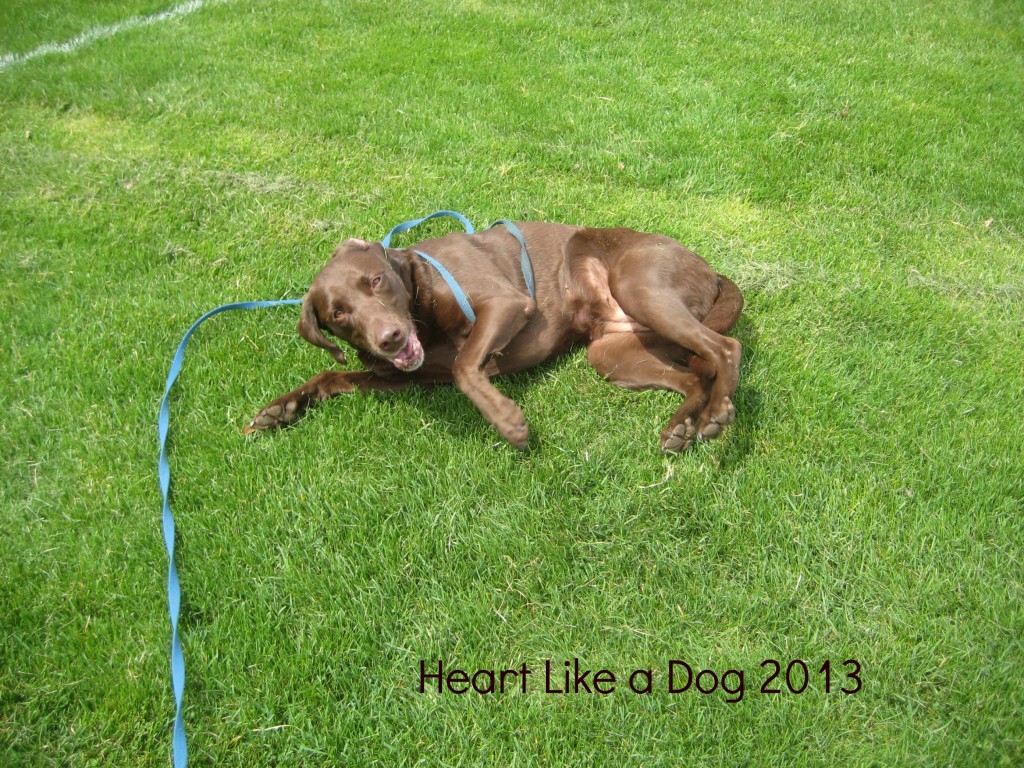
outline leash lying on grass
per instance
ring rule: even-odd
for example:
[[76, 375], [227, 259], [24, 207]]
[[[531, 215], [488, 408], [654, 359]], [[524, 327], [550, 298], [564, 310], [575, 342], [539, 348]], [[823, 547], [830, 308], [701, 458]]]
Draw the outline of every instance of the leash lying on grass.
[[[196, 320], [184, 335], [173, 357], [158, 415], [158, 433], [159, 449], [158, 472], [163, 502], [162, 517], [164, 540], [168, 558], [168, 605], [172, 630], [171, 653], [171, 674], [175, 705], [175, 718], [172, 741], [173, 768], [187, 768], [187, 742], [182, 710], [185, 685], [185, 665], [179, 630], [181, 591], [174, 557], [175, 543], [175, 523], [169, 500], [171, 473], [167, 453], [167, 440], [170, 422], [169, 409], [170, 392], [181, 371], [188, 342], [195, 331], [207, 320], [223, 312], [234, 310], [251, 310], [302, 304], [301, 298], [265, 301], [251, 301], [225, 304], [209, 311]], [[474, 234], [474, 228], [467, 218], [453, 211], [439, 211], [421, 219], [411, 220], [395, 226], [382, 241], [387, 245], [393, 236], [409, 230], [428, 220], [444, 216], [456, 218], [461, 222], [468, 234]], [[521, 243], [524, 275], [532, 289], [532, 270], [522, 236], [508, 221], [500, 220], [494, 224], [504, 224]], [[442, 267], [442, 274], [456, 294], [464, 293]]]
[[194, 322], [180, 342], [171, 364], [158, 418], [159, 452], [158, 472], [163, 500], [163, 534], [169, 562], [168, 581], [168, 601], [172, 630], [171, 657], [171, 674], [176, 708], [172, 747], [174, 768], [185, 768], [187, 761], [187, 747], [182, 710], [185, 680], [184, 658], [179, 635], [179, 624], [181, 593], [174, 557], [175, 524], [169, 501], [170, 477], [170, 467], [167, 455], [167, 438], [169, 430], [169, 398], [171, 390], [180, 373], [188, 341], [199, 326], [211, 317], [229, 310], [247, 310], [301, 304], [301, 299], [271, 301], [256, 301], [227, 304], [211, 310]]

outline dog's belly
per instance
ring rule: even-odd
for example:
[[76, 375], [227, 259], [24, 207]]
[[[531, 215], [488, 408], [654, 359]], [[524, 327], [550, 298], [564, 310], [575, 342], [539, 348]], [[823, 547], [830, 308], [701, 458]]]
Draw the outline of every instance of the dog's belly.
[[489, 375], [508, 374], [529, 369], [561, 355], [578, 343], [586, 341], [586, 337], [574, 332], [561, 318], [553, 319], [539, 315], [502, 350], [494, 356], [486, 369]]
[[595, 339], [610, 333], [634, 333], [650, 331], [650, 329], [634, 320], [625, 313], [616, 301], [609, 296], [607, 304], [607, 317], [598, 318], [595, 323], [591, 338]]
[[613, 296], [609, 285], [607, 264], [597, 259], [588, 259], [579, 262], [566, 286], [568, 298], [567, 304], [573, 312], [572, 325], [590, 340], [594, 341], [609, 333], [635, 333], [649, 331], [647, 327], [639, 323], [625, 312]]

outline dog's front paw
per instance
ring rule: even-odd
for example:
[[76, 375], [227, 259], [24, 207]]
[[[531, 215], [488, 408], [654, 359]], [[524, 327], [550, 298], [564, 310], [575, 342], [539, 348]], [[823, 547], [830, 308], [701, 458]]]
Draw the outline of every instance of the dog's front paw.
[[500, 435], [519, 450], [526, 450], [528, 446], [529, 431], [522, 412], [514, 403], [509, 402], [507, 407], [501, 417], [492, 422]]
[[501, 434], [514, 446], [523, 452], [527, 449], [529, 440], [529, 433], [527, 425], [524, 422], [513, 426], [510, 430], [503, 430]]
[[250, 434], [255, 432], [280, 428], [287, 426], [295, 422], [305, 410], [307, 404], [305, 399], [292, 392], [282, 397], [277, 399], [264, 408], [255, 416], [247, 427], [242, 430], [242, 434]]

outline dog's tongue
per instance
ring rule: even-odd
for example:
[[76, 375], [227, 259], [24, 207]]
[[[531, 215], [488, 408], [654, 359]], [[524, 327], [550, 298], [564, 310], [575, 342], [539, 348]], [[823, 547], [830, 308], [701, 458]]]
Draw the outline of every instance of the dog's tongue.
[[418, 369], [422, 365], [424, 358], [424, 354], [422, 346], [414, 332], [410, 332], [407, 343], [403, 349], [391, 360], [394, 365], [401, 370], [406, 371], [410, 371]]

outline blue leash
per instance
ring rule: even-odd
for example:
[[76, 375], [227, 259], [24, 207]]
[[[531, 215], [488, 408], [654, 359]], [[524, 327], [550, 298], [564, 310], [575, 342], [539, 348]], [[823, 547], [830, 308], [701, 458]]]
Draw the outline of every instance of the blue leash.
[[401, 223], [392, 228], [382, 240], [381, 243], [385, 248], [390, 247], [390, 243], [391, 239], [394, 235], [403, 233], [429, 220], [441, 217], [452, 217], [457, 219], [462, 223], [467, 234], [474, 234], [475, 232], [473, 225], [465, 216], [454, 211], [442, 210], [431, 214], [423, 218], [411, 220]]
[[189, 329], [180, 342], [171, 364], [158, 416], [159, 450], [158, 472], [163, 501], [163, 534], [169, 562], [168, 579], [168, 600], [172, 631], [171, 656], [171, 675], [176, 709], [172, 745], [174, 768], [187, 768], [187, 746], [182, 709], [185, 681], [185, 667], [179, 632], [179, 621], [181, 601], [180, 584], [174, 560], [175, 536], [175, 524], [169, 501], [169, 492], [171, 475], [166, 446], [169, 427], [169, 398], [172, 387], [180, 373], [188, 341], [197, 328], [208, 319], [224, 311], [242, 309], [256, 309], [287, 305], [301, 304], [301, 299], [272, 301], [255, 301], [227, 304], [211, 310], [198, 319]]
[[[169, 431], [169, 402], [171, 390], [180, 374], [188, 341], [199, 326], [212, 317], [225, 311], [262, 309], [286, 305], [301, 305], [302, 299], [251, 301], [225, 304], [207, 312], [192, 324], [179, 343], [170, 367], [158, 415], [158, 434], [159, 450], [158, 473], [163, 502], [162, 517], [164, 540], [168, 558], [168, 605], [172, 629], [171, 654], [171, 675], [175, 706], [175, 718], [172, 741], [172, 755], [174, 768], [187, 768], [187, 742], [183, 718], [183, 702], [185, 683], [185, 665], [179, 630], [181, 599], [181, 588], [174, 557], [175, 547], [175, 523], [169, 500], [171, 475], [167, 452], [167, 439]], [[449, 286], [467, 318], [473, 323], [476, 318], [466, 295], [450, 272], [433, 258], [419, 251], [414, 251], [435, 267]], [[460, 221], [468, 234], [474, 234], [475, 230], [467, 218], [453, 211], [439, 211], [423, 218], [407, 221], [394, 227], [381, 242], [387, 248], [393, 235], [405, 232], [428, 220], [444, 216], [454, 217]], [[523, 275], [531, 295], [535, 298], [534, 277], [524, 238], [517, 226], [508, 220], [500, 219], [490, 226], [503, 225], [520, 243]]]

